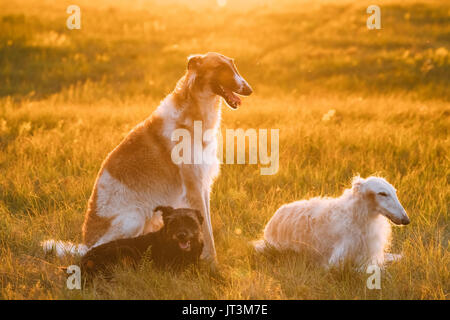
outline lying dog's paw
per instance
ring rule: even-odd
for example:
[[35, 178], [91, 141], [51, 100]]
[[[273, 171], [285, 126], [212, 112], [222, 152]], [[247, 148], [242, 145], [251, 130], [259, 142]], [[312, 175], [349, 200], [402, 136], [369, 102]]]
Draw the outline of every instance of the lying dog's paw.
[[402, 259], [402, 255], [401, 254], [385, 253], [385, 262], [391, 262], [400, 261], [398, 260]]

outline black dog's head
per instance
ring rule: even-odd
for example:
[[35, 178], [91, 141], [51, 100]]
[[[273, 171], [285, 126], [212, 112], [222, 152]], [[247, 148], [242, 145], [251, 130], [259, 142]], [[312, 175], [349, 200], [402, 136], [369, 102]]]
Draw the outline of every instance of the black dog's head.
[[159, 210], [162, 214], [164, 225], [163, 229], [165, 241], [171, 250], [183, 252], [185, 254], [196, 254], [202, 251], [203, 247], [203, 237], [202, 228], [203, 218], [201, 214], [198, 210], [183, 208], [175, 209], [169, 206], [159, 206], [154, 209], [155, 212]]

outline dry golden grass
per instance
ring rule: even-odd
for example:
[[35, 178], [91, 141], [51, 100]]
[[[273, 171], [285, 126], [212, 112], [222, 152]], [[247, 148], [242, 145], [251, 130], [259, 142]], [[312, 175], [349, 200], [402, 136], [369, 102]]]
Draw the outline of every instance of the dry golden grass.
[[[174, 1], [143, 1], [141, 7], [113, 5], [105, 0], [94, 6], [87, 1], [78, 1], [82, 11], [82, 30], [72, 32], [65, 29], [65, 6], [44, 0], [38, 5], [25, 1], [10, 1], [0, 6], [0, 274], [0, 296], [5, 299], [317, 299], [448, 299], [450, 286], [449, 223], [449, 151], [450, 103], [449, 6], [442, 1], [418, 3], [411, 1], [380, 1], [383, 31], [368, 31], [365, 27], [365, 6], [345, 1], [298, 2], [292, 1], [248, 2], [242, 9], [232, 0], [225, 9], [202, 3], [186, 6]], [[57, 266], [77, 262], [71, 258], [61, 260], [44, 256], [38, 243], [47, 238], [80, 241], [85, 206], [101, 161], [132, 127], [150, 114], [182, 74], [188, 53], [219, 51], [234, 57], [241, 72], [256, 90], [236, 112], [224, 108], [222, 128], [280, 128], [280, 171], [274, 176], [260, 176], [258, 165], [224, 165], [212, 192], [211, 205], [221, 277], [211, 277], [204, 266], [178, 274], [154, 270], [150, 262], [144, 262], [138, 270], [118, 270], [113, 281], [96, 280], [92, 286], [79, 291], [66, 290], [64, 274], [58, 271]], [[408, 226], [394, 229], [393, 252], [404, 254], [403, 260], [389, 266], [382, 274], [382, 290], [367, 290], [367, 275], [350, 270], [324, 270], [304, 256], [285, 253], [260, 256], [253, 252], [248, 242], [261, 236], [263, 226], [282, 203], [318, 195], [338, 196], [357, 172], [364, 176], [376, 173], [383, 175], [398, 189], [399, 198], [413, 221]], [[334, 109], [334, 117], [322, 117]]]

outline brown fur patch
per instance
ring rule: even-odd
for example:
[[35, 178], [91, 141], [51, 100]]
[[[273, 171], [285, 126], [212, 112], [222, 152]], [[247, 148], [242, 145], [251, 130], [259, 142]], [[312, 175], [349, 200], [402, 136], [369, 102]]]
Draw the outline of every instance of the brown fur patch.
[[105, 161], [103, 166], [113, 177], [133, 190], [140, 190], [144, 189], [157, 192], [159, 190], [169, 189], [174, 185], [181, 185], [178, 175], [178, 169], [171, 159], [171, 152], [169, 141], [161, 134], [162, 130], [162, 119], [152, 114], [152, 116], [134, 128], [125, 139], [110, 153]]
[[[85, 220], [82, 229], [83, 241], [88, 247], [94, 245], [99, 238], [110, 228], [111, 222], [112, 219], [104, 218], [97, 215], [97, 182], [96, 182], [91, 196], [88, 202], [88, 207], [85, 216]], [[102, 171], [100, 171], [99, 176], [100, 176]]]

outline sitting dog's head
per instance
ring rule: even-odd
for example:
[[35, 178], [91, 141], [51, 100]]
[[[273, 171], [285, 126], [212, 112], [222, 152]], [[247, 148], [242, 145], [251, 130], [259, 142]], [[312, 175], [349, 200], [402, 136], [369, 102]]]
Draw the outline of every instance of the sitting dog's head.
[[201, 252], [203, 248], [203, 237], [202, 228], [203, 218], [201, 214], [198, 210], [183, 208], [175, 209], [169, 206], [159, 206], [154, 209], [155, 212], [160, 211], [162, 215], [164, 226], [161, 230], [164, 234], [169, 250], [178, 251], [187, 254], [191, 254]]
[[241, 99], [236, 94], [247, 96], [252, 93], [252, 89], [249, 85], [239, 73], [234, 63], [234, 60], [218, 53], [210, 52], [203, 55], [193, 55], [188, 58], [188, 73], [195, 83], [196, 86], [201, 90], [210, 90], [215, 94], [221, 96], [231, 108], [236, 109], [241, 103]]

